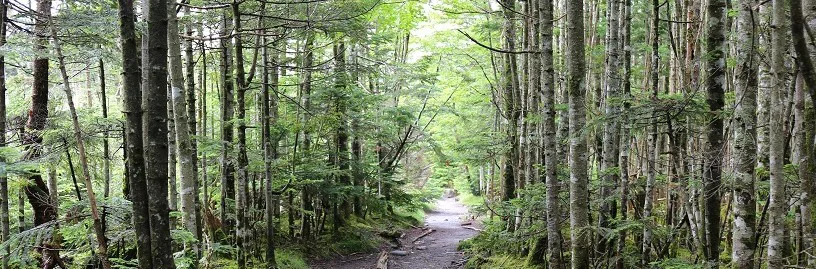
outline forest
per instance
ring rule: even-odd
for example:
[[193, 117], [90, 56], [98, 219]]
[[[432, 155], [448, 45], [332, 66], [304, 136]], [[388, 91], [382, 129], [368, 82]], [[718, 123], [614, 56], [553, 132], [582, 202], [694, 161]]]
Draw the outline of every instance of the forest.
[[550, 268], [816, 268], [816, 35], [816, 0], [114, 0], [0, 0], [0, 245], [0, 268], [157, 268], [339, 268]]

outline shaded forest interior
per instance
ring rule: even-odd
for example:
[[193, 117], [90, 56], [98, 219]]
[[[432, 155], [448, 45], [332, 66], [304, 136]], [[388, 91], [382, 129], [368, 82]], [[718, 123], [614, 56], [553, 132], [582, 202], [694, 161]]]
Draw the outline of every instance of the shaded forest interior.
[[[443, 194], [469, 207], [468, 226], [479, 234], [458, 244], [466, 260], [453, 268], [816, 268], [816, 70], [816, 0], [483, 0], [384, 1], [380, 0], [115, 0], [0, 0], [0, 268], [298, 268], [352, 254], [374, 253], [419, 225]], [[424, 264], [416, 266], [434, 268], [450, 265]]]

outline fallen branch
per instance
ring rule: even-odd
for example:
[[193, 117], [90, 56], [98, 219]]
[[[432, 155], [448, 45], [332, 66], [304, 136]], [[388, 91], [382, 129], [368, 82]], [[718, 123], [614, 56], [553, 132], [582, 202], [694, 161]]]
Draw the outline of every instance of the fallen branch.
[[483, 232], [484, 230], [469, 226], [462, 226], [462, 228], [473, 230], [479, 232]]
[[430, 234], [435, 231], [434, 229], [430, 229], [420, 235], [412, 241], [412, 244], [419, 240], [420, 239]]
[[380, 254], [378, 259], [376, 269], [387, 269], [388, 267], [388, 251], [387, 253], [384, 249]]

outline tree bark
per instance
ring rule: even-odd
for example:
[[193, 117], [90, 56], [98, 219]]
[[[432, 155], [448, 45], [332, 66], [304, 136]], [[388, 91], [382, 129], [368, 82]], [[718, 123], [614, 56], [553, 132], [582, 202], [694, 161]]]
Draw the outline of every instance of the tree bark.
[[[346, 47], [343, 38], [339, 37], [336, 41], [336, 45], [334, 49], [335, 61], [335, 103], [337, 116], [339, 117], [336, 133], [337, 163], [337, 167], [342, 173], [338, 177], [338, 183], [342, 186], [351, 186], [350, 176], [351, 172], [349, 162], [349, 148], [348, 144], [349, 140], [348, 121], [348, 94], [346, 91], [347, 80], [346, 67]], [[340, 201], [340, 224], [345, 226], [345, 216], [350, 216], [352, 213], [352, 205], [348, 199], [344, 198]]]
[[585, 112], [585, 92], [584, 83], [585, 71], [583, 5], [582, 1], [568, 1], [566, 10], [567, 38], [567, 45], [572, 48], [566, 52], [567, 84], [567, 90], [569, 94], [569, 122], [570, 144], [570, 212], [572, 264], [572, 268], [581, 269], [589, 268], [589, 251], [591, 247], [589, 240], [589, 216], [587, 208], [589, 203], [587, 189], [588, 185], [587, 164], [587, 141], [582, 133], [586, 123]]
[[150, 217], [151, 241], [151, 250], [153, 254], [152, 267], [158, 269], [175, 268], [172, 252], [172, 240], [170, 236], [168, 197], [168, 166], [167, 85], [167, 61], [168, 57], [167, 34], [168, 15], [167, 0], [147, 0], [147, 7], [148, 12], [147, 21], [147, 53], [143, 58], [148, 68], [142, 71], [146, 73], [146, 83], [143, 95], [143, 106], [146, 112], [143, 116], [144, 136], [147, 143], [144, 151], [148, 201]]
[[[783, 173], [785, 144], [785, 128], [782, 120], [770, 120], [769, 166], [770, 174], [770, 196], [768, 214], [768, 242], [767, 251], [769, 268], [780, 268], [786, 265], [785, 258], [785, 235], [786, 231], [785, 222], [788, 207], [787, 202], [785, 178]], [[785, 117], [783, 109], [786, 105], [784, 99], [787, 89], [787, 70], [784, 57], [788, 44], [785, 42], [787, 29], [785, 15], [785, 5], [783, 1], [773, 1], [773, 15], [772, 24], [771, 71], [774, 77], [774, 86], [771, 90], [771, 98], [770, 119], [780, 119]]]
[[[203, 241], [201, 207], [201, 201], [199, 197], [198, 159], [197, 140], [196, 115], [195, 82], [194, 78], [195, 74], [195, 66], [192, 39], [185, 39], [185, 70], [186, 90], [185, 88], [186, 97], [187, 121], [190, 138], [189, 140], [191, 152], [192, 171], [192, 189], [195, 229], [194, 233], [198, 241], [196, 245], [196, 255], [198, 261], [201, 257], [201, 242]], [[193, 22], [188, 22], [185, 27], [187, 36], [193, 36]], [[191, 15], [189, 7], [185, 7], [184, 10], [187, 16]], [[182, 187], [186, 186], [182, 177]], [[206, 54], [202, 54], [202, 59], [206, 58]], [[183, 192], [182, 199], [185, 199]], [[185, 203], [182, 203], [183, 208]]]
[[[171, 100], [176, 139], [176, 148], [172, 149], [176, 151], [180, 170], [182, 223], [185, 229], [196, 236], [199, 230], [196, 215], [197, 210], [196, 203], [198, 194], [196, 180], [196, 161], [192, 143], [193, 139], [190, 130], [189, 117], [187, 109], [187, 92], [193, 92], [193, 88], [185, 88], [185, 82], [183, 77], [181, 47], [179, 35], [178, 19], [176, 13], [176, 3], [168, 0], [168, 37], [168, 47], [171, 89]], [[195, 253], [199, 253], [198, 244], [193, 244], [190, 249]], [[197, 267], [197, 261], [192, 266]]]
[[[111, 269], [111, 264], [108, 258], [107, 249], [107, 240], [98, 209], [96, 197], [91, 179], [86, 151], [84, 141], [75, 106], [73, 100], [72, 91], [70, 87], [69, 75], [66, 69], [64, 57], [59, 39], [58, 39], [56, 30], [51, 26], [51, 35], [53, 39], [63, 83], [63, 88], [65, 92], [70, 114], [71, 115], [74, 137], [76, 141], [83, 173], [84, 181], [92, 216], [94, 229], [98, 246], [97, 247], [97, 255], [104, 269]], [[56, 189], [52, 187], [51, 191], [53, 196], [56, 196]], [[56, 197], [52, 197], [52, 201], [57, 201]]]
[[[508, 201], [516, 197], [516, 183], [519, 165], [519, 152], [518, 125], [521, 110], [517, 101], [519, 98], [519, 85], [517, 71], [517, 62], [516, 55], [507, 53], [503, 55], [504, 59], [503, 81], [504, 93], [503, 99], [504, 103], [505, 117], [507, 124], [506, 128], [507, 140], [511, 146], [505, 151], [504, 176], [502, 191], [502, 201]], [[515, 7], [515, 0], [502, 0], [503, 4], [504, 26], [504, 46], [506, 51], [514, 51], [516, 46], [515, 15], [516, 11], [512, 9]], [[515, 218], [511, 216], [506, 219], [508, 223], [507, 227], [511, 232], [515, 227]]]
[[557, 152], [558, 146], [556, 132], [556, 114], [555, 107], [556, 103], [555, 96], [556, 87], [554, 81], [553, 34], [553, 18], [554, 6], [552, 1], [543, 0], [539, 2], [539, 15], [541, 38], [540, 48], [541, 52], [541, 60], [542, 120], [542, 129], [544, 173], [545, 183], [547, 187], [547, 245], [550, 263], [549, 269], [562, 269], [565, 265], [562, 255], [561, 212], [561, 205], [559, 197], [561, 183], [557, 176], [559, 159]]
[[239, 267], [244, 267], [246, 263], [248, 246], [249, 234], [247, 222], [248, 221], [246, 212], [249, 208], [248, 191], [248, 182], [249, 176], [246, 137], [246, 104], [245, 97], [247, 89], [244, 62], [242, 34], [240, 2], [234, 0], [231, 5], [233, 14], [234, 38], [235, 62], [235, 76], [237, 91], [237, 98], [238, 144], [238, 155], [236, 169], [237, 174], [235, 202], [236, 210], [236, 244], [238, 248], [238, 258], [237, 260]]
[[[620, 12], [618, 0], [608, 0], [607, 5], [607, 30], [605, 46], [606, 56], [605, 77], [605, 108], [604, 115], [602, 160], [599, 174], [602, 175], [600, 197], [609, 197], [618, 181], [619, 175], [618, 163], [619, 135], [619, 121], [618, 117], [620, 89], [619, 54], [619, 22]], [[600, 209], [598, 219], [599, 227], [609, 228], [609, 220], [616, 212], [614, 200], [604, 199]], [[599, 253], [608, 253], [607, 246], [609, 242], [604, 238], [600, 238], [596, 248]]]
[[[278, 53], [273, 50], [270, 57], [269, 47], [263, 46], [263, 82], [262, 89], [263, 107], [264, 155], [264, 166], [266, 185], [266, 216], [267, 224], [266, 229], [267, 235], [266, 242], [267, 240], [266, 255], [267, 269], [272, 269], [277, 267], [275, 256], [275, 241], [276, 223], [275, 216], [279, 197], [274, 193], [272, 185], [273, 183], [272, 162], [278, 158], [278, 145], [281, 134], [277, 129], [278, 119], [278, 102], [277, 98], [278, 80]], [[274, 49], [278, 49], [278, 41], [274, 41], [272, 45]], [[273, 125], [275, 128], [273, 132]]]
[[723, 120], [721, 115], [724, 104], [725, 60], [725, 14], [726, 4], [724, 0], [709, 0], [707, 10], [708, 14], [707, 35], [706, 39], [707, 47], [707, 72], [708, 76], [707, 83], [707, 102], [710, 113], [707, 129], [707, 138], [704, 155], [704, 184], [705, 210], [705, 232], [707, 237], [705, 254], [708, 266], [719, 267], [720, 239], [720, 215], [721, 185], [723, 138]]
[[[221, 82], [222, 86], [221, 107], [221, 142], [222, 144], [220, 160], [221, 166], [221, 186], [220, 217], [223, 223], [223, 231], [227, 234], [231, 234], [234, 222], [229, 216], [233, 208], [228, 204], [235, 198], [235, 184], [234, 165], [230, 156], [233, 150], [233, 123], [234, 109], [233, 98], [234, 82], [232, 78], [232, 49], [231, 42], [227, 37], [220, 40], [221, 48]], [[229, 13], [224, 10], [222, 25], [221, 36], [228, 36], [232, 30], [231, 21], [228, 19]]]
[[[302, 106], [306, 111], [302, 112], [301, 124], [307, 125], [310, 119], [311, 99], [310, 101], [311, 94], [312, 72], [310, 71], [313, 64], [314, 57], [313, 53], [314, 37], [314, 33], [310, 31], [307, 35], [304, 47], [304, 52], [302, 66], [304, 69], [301, 83], [300, 96], [302, 100]], [[311, 229], [313, 210], [314, 210], [311, 199], [311, 187], [305, 184], [302, 189], [301, 200], [303, 210], [301, 224], [301, 235], [303, 239], [312, 239]], [[303, 141], [301, 151], [307, 154], [311, 149], [311, 134], [307, 127], [303, 129]]]
[[[624, 0], [625, 4], [621, 4], [622, 14], [620, 33], [621, 37], [621, 46], [623, 49], [622, 77], [621, 86], [624, 111], [628, 111], [631, 106], [631, 45], [631, 16], [632, 0]], [[621, 118], [622, 127], [619, 144], [620, 148], [619, 152], [620, 180], [619, 184], [621, 200], [619, 220], [626, 222], [628, 218], [629, 188], [629, 164], [630, 160], [629, 155], [631, 140], [631, 124], [627, 113], [622, 113]], [[627, 236], [626, 229], [621, 229], [617, 244], [616, 255], [617, 260], [615, 265], [616, 269], [624, 269], [624, 262], [623, 255], [625, 255], [626, 240]]]
[[[4, 242], [9, 239], [9, 196], [7, 171], [4, 168], [0, 173], [0, 241]], [[0, 147], [6, 147], [6, 138], [5, 134], [6, 130], [6, 88], [5, 65], [5, 59], [4, 55], [0, 55]], [[0, 48], [4, 48], [6, 44], [6, 22], [8, 3], [4, 0], [0, 0]], [[1, 263], [3, 269], [8, 269], [8, 255], [3, 255]], [[10, 253], [10, 247], [6, 247], [2, 253]], [[5, 158], [0, 158], [0, 162], [5, 162]]]
[[[642, 218], [644, 219], [641, 266], [648, 267], [651, 261], [652, 251], [652, 230], [655, 225], [652, 215], [655, 197], [654, 191], [657, 170], [656, 163], [659, 156], [658, 149], [658, 123], [659, 117], [655, 107], [651, 114], [651, 123], [649, 124], [646, 145], [647, 179], [644, 191], [644, 201]], [[652, 0], [651, 29], [651, 51], [649, 63], [649, 84], [652, 102], [658, 102], [659, 84], [660, 61], [659, 52], [659, 10], [660, 4], [658, 0]]]
[[757, 31], [754, 7], [757, 3], [753, 0], [741, 0], [739, 4], [739, 11], [737, 26], [739, 44], [737, 48], [736, 59], [736, 103], [734, 123], [735, 176], [733, 188], [733, 211], [734, 219], [732, 229], [732, 262], [735, 268], [753, 269], [754, 265], [754, 239], [756, 207], [755, 203], [754, 170], [756, 163], [756, 111], [758, 84], [757, 60], [755, 56], [758, 40], [756, 36]]
[[130, 196], [133, 206], [133, 223], [137, 241], [137, 256], [140, 269], [152, 268], [152, 260], [147, 188], [145, 176], [142, 121], [143, 112], [141, 105], [142, 92], [139, 54], [137, 49], [136, 40], [135, 20], [133, 0], [118, 0], [120, 21], [120, 40], [122, 49], [123, 69], [123, 89], [124, 111], [126, 119], [126, 127], [125, 136], [127, 141], [125, 150], [127, 157], [126, 163]]

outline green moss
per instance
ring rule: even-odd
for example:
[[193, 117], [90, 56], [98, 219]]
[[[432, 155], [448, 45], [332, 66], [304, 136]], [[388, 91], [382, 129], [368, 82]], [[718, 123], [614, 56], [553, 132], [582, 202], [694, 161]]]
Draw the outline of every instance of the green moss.
[[309, 267], [301, 254], [297, 252], [290, 250], [285, 249], [281, 249], [276, 252], [276, 258], [279, 268], [304, 269], [308, 269]]

